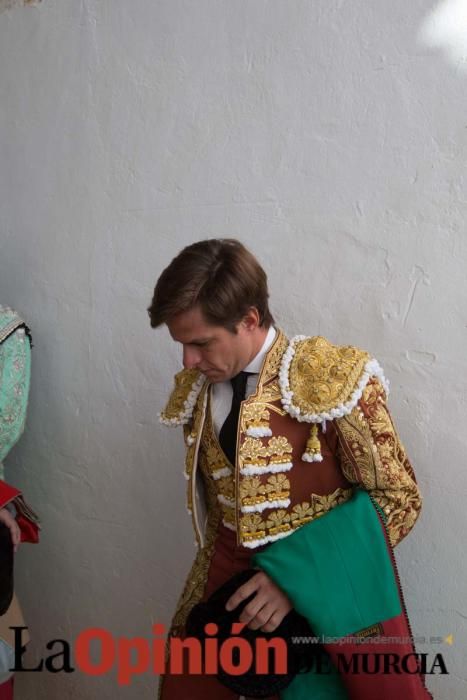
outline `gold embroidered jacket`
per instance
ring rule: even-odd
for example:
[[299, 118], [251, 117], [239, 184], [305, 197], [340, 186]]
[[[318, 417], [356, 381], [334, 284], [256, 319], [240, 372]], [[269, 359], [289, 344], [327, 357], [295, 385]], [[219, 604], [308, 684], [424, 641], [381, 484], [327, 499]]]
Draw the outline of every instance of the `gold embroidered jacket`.
[[296, 336], [290, 342], [280, 329], [272, 346], [265, 357], [255, 393], [242, 402], [237, 437], [237, 465], [231, 465], [206, 443], [207, 426], [213, 431], [207, 416], [210, 381], [197, 370], [183, 370], [175, 376], [175, 386], [159, 419], [167, 425], [183, 425], [187, 448], [185, 474], [187, 481], [187, 500], [199, 546], [204, 544], [203, 502], [200, 496], [198, 466], [201, 455], [216, 483], [224, 524], [237, 532], [237, 544], [254, 548], [288, 535], [296, 529], [350, 497], [356, 484], [369, 491], [385, 512], [391, 542], [394, 546], [411, 530], [421, 510], [421, 498], [413, 471], [386, 405], [388, 383], [378, 362], [367, 353], [353, 346], [337, 346], [320, 336]]

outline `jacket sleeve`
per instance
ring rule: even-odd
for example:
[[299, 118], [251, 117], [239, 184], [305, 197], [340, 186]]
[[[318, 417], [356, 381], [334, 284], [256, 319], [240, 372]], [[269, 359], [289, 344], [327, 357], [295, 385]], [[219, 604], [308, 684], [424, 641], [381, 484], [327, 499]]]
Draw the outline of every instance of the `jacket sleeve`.
[[24, 331], [21, 327], [0, 344], [0, 478], [3, 478], [3, 467], [1, 463], [18, 440], [24, 429], [30, 380], [31, 350], [29, 341]]
[[337, 450], [343, 472], [349, 481], [366, 489], [380, 506], [385, 515], [387, 528], [392, 545], [396, 545], [410, 532], [421, 510], [422, 501], [413, 469], [399, 437], [386, 404], [386, 393], [380, 381], [375, 377], [371, 377], [363, 391], [362, 396], [351, 413], [335, 421], [338, 438]]

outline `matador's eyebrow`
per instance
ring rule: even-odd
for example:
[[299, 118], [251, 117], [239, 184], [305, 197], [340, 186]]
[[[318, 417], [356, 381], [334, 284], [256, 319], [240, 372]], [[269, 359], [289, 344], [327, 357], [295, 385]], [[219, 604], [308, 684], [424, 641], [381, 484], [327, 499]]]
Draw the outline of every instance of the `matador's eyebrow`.
[[212, 340], [212, 337], [204, 337], [206, 338], [200, 337], [202, 338], [196, 338], [189, 340], [185, 341], [179, 340], [175, 338], [173, 339], [177, 342], [187, 345], [200, 344], [204, 344]]
[[211, 337], [208, 337], [204, 338], [194, 339], [189, 342], [189, 344], [204, 344], [208, 342], [212, 339]]

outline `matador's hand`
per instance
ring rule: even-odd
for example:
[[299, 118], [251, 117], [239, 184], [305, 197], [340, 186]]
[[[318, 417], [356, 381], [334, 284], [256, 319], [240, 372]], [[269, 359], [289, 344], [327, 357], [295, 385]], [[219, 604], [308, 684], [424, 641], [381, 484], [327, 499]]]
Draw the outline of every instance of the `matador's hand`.
[[266, 573], [260, 571], [240, 587], [229, 599], [226, 604], [226, 609], [230, 611], [237, 607], [241, 602], [256, 592], [255, 596], [245, 607], [239, 617], [239, 621], [247, 623], [250, 629], [256, 629], [261, 628], [262, 631], [270, 633], [276, 629], [293, 606], [285, 594]]
[[14, 548], [14, 552], [16, 552], [20, 543], [21, 538], [21, 534], [20, 529], [14, 517], [7, 508], [0, 508], [0, 522], [2, 522], [7, 526], [10, 531], [12, 541]]

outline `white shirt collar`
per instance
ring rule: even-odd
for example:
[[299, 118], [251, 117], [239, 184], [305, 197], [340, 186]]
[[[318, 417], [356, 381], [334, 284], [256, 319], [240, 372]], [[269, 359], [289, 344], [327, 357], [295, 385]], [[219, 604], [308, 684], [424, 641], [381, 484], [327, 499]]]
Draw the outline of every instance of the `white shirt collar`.
[[264, 357], [272, 345], [275, 339], [276, 335], [276, 330], [272, 325], [268, 331], [263, 344], [261, 348], [257, 354], [249, 364], [242, 370], [252, 373], [259, 373], [261, 369], [263, 363]]

